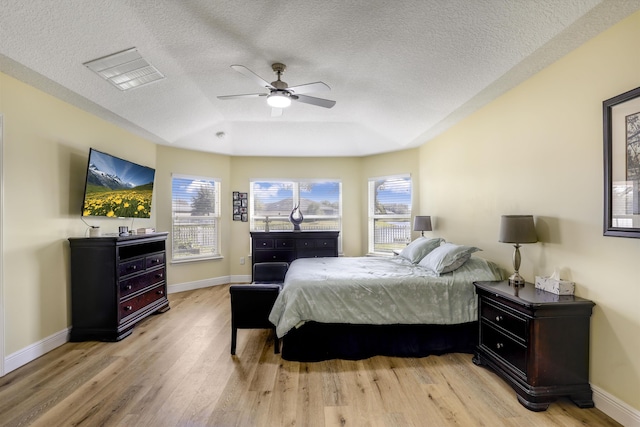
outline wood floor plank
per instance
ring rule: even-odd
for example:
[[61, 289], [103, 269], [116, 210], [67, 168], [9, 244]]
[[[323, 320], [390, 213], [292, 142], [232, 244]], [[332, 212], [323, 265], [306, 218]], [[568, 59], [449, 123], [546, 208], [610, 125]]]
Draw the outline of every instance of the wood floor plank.
[[230, 306], [228, 286], [218, 286], [169, 295], [171, 309], [165, 313], [149, 317], [135, 327], [131, 336], [114, 343], [93, 342], [67, 343], [0, 379], [0, 426], [193, 426], [254, 427], [295, 426], [312, 427], [353, 425], [369, 427], [412, 426], [418, 427], [479, 426], [531, 427], [620, 426], [597, 409], [580, 409], [567, 399], [556, 401], [544, 412], [531, 412], [518, 403], [514, 391], [491, 370], [473, 364], [469, 354], [453, 354], [420, 358], [396, 358], [379, 356], [359, 361], [335, 360], [310, 363], [290, 362], [273, 353], [274, 340], [271, 330], [239, 330], [236, 356], [230, 356]]

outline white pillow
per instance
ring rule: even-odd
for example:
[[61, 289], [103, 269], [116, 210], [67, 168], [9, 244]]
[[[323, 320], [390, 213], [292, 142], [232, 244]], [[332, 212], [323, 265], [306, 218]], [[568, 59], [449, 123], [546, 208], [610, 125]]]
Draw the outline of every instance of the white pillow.
[[419, 262], [434, 249], [440, 246], [444, 239], [440, 238], [434, 238], [428, 239], [424, 237], [419, 237], [404, 248], [398, 255], [399, 256], [405, 258], [414, 264]]
[[419, 265], [433, 271], [439, 275], [453, 271], [460, 267], [470, 258], [472, 253], [482, 250], [478, 248], [469, 246], [459, 245], [451, 243], [445, 243], [434, 249], [419, 262]]

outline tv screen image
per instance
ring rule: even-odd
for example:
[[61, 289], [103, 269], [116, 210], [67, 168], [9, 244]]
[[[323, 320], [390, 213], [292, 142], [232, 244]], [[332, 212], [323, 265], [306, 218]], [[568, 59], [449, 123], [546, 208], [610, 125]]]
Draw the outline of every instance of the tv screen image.
[[82, 217], [97, 216], [119, 218], [150, 218], [152, 196], [155, 172], [153, 168], [140, 165], [90, 148], [85, 188]]

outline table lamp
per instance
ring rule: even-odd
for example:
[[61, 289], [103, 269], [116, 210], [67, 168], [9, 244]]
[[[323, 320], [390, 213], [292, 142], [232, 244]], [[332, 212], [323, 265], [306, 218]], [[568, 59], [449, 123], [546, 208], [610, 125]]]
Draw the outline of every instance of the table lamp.
[[513, 257], [513, 263], [515, 272], [509, 277], [509, 285], [516, 287], [522, 287], [525, 283], [524, 279], [520, 276], [519, 271], [521, 260], [520, 249], [520, 244], [537, 242], [537, 236], [532, 215], [502, 215], [501, 220], [499, 242], [514, 243], [515, 251]]
[[432, 231], [431, 218], [430, 216], [415, 216], [414, 219], [413, 231], [421, 231], [421, 234], [424, 238], [424, 231]]

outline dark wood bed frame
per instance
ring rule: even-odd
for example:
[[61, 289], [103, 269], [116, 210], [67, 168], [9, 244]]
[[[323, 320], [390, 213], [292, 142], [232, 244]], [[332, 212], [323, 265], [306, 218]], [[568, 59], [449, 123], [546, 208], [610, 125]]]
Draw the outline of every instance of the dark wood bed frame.
[[372, 325], [326, 324], [314, 322], [308, 322], [301, 326], [288, 332], [282, 339], [282, 357], [286, 360], [307, 362], [334, 359], [361, 360], [378, 355], [401, 357], [421, 357], [455, 352], [472, 354], [475, 350], [478, 342], [478, 321], [452, 325]]

